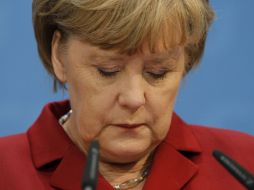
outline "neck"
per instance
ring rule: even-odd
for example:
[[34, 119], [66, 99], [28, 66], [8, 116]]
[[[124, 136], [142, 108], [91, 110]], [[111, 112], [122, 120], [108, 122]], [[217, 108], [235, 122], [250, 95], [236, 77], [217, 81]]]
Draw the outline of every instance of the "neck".
[[122, 163], [120, 164], [116, 163], [104, 162], [100, 162], [100, 172], [104, 177], [107, 181], [109, 181], [111, 185], [113, 185], [120, 184], [131, 179], [134, 179], [144, 175], [149, 169], [151, 161], [150, 157], [149, 155], [137, 161], [130, 163]]

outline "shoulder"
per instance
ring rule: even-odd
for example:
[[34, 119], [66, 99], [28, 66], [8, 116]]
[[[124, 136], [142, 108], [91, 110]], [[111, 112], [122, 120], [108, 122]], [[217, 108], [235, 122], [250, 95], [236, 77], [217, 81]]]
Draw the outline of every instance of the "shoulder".
[[191, 128], [194, 134], [199, 140], [199, 141], [208, 143], [208, 144], [228, 145], [233, 146], [231, 145], [239, 146], [243, 146], [248, 145], [249, 148], [251, 144], [252, 145], [253, 151], [254, 149], [254, 136], [253, 136], [249, 134], [238, 131], [228, 129], [216, 128], [203, 126], [193, 125], [189, 125]]
[[18, 134], [4, 137], [0, 137], [0, 150], [7, 149], [9, 149], [11, 147], [15, 149], [18, 147], [22, 146], [27, 145], [28, 141], [27, 140], [27, 135], [24, 133], [20, 133], [22, 134]]
[[[13, 135], [0, 138], [0, 150], [1, 152], [0, 157], [0, 161], [5, 163], [5, 167], [6, 166], [8, 162], [12, 162], [20, 160], [20, 161], [25, 159], [23, 158], [28, 156], [26, 155], [30, 155], [30, 151], [29, 144], [27, 137], [28, 136], [24, 133], [21, 134]], [[19, 159], [16, 158], [21, 158]]]
[[223, 149], [235, 151], [252, 151], [254, 154], [254, 136], [249, 134], [234, 130], [203, 126], [190, 124], [186, 122], [180, 117], [176, 114], [174, 114], [172, 120], [172, 128], [173, 132], [169, 136], [169, 138], [176, 138], [173, 136], [177, 136], [177, 141], [181, 141], [178, 139], [185, 139], [185, 141], [191, 138], [195, 140], [203, 151], [215, 149]]
[[231, 130], [227, 129], [214, 128], [210, 127], [198, 126], [194, 125], [190, 125], [191, 128], [198, 141], [199, 142], [204, 154], [202, 155], [210, 154], [215, 150], [219, 150], [246, 164], [250, 167], [254, 169], [253, 166], [254, 143], [254, 136], [238, 131]]

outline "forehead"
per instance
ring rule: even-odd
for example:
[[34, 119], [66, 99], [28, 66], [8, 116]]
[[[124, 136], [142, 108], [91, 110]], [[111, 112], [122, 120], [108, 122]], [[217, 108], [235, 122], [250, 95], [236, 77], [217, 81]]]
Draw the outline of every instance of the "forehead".
[[177, 58], [183, 48], [182, 46], [177, 46], [166, 49], [164, 48], [159, 48], [155, 50], [157, 51], [151, 52], [148, 47], [144, 44], [141, 49], [131, 54], [124, 53], [120, 53], [120, 51], [107, 49], [107, 50], [101, 48], [90, 44], [86, 42], [80, 41], [78, 40], [76, 43], [77, 48], [75, 49], [82, 51], [83, 55], [91, 59], [100, 61], [107, 60], [122, 60], [127, 59], [131, 57], [137, 56], [141, 57], [140, 56], [144, 59], [149, 61], [149, 60], [157, 62], [163, 61], [172, 58]]
[[167, 50], [163, 52], [157, 52], [153, 53], [149, 52], [143, 53], [145, 52], [138, 52], [134, 54], [130, 55], [125, 54], [121, 54], [117, 52], [113, 52], [113, 53], [106, 50], [94, 52], [93, 56], [93, 59], [98, 60], [122, 60], [130, 58], [130, 57], [141, 56], [144, 60], [151, 61], [158, 63], [171, 59], [176, 59], [179, 55], [180, 51], [180, 47], [176, 47], [173, 49]]

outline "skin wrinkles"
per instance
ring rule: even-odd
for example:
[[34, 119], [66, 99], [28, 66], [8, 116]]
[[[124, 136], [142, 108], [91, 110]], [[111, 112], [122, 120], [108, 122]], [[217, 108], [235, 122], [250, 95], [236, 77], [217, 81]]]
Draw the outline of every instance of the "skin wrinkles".
[[[150, 61], [167, 54], [169, 50], [159, 49], [156, 54], [151, 54], [145, 47], [142, 52], [129, 56], [121, 56], [121, 61], [105, 62], [102, 63], [93, 58], [94, 55], [114, 55], [119, 56], [116, 52], [107, 50], [102, 50], [96, 47], [72, 38], [67, 42], [65, 53], [58, 52], [60, 35], [55, 33], [52, 44], [52, 61], [55, 72], [60, 81], [67, 82], [70, 101], [73, 112], [69, 119], [64, 126], [67, 133], [74, 143], [86, 154], [89, 145], [92, 140], [96, 138], [99, 142], [101, 146], [101, 150], [100, 171], [107, 180], [112, 184], [124, 181], [137, 176], [139, 171], [142, 169], [147, 159], [159, 143], [164, 139], [168, 132], [170, 125], [175, 100], [184, 72], [184, 47], [179, 47], [179, 52], [172, 55], [170, 59], [175, 61], [157, 63]], [[98, 71], [97, 67], [112, 67], [120, 70], [113, 76], [104, 76]], [[161, 78], [156, 78], [148, 72], [158, 72], [158, 70], [168, 69], [172, 68], [171, 63], [175, 65], [173, 71], [169, 70], [167, 74]], [[138, 127], [134, 128], [119, 127], [120, 124], [130, 125], [135, 124], [143, 124]], [[164, 65], [169, 65], [168, 68]]]

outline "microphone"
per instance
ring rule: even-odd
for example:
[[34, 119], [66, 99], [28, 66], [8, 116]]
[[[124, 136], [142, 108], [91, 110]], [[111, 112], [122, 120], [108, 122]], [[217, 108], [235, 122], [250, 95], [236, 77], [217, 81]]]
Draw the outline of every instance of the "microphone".
[[223, 153], [217, 150], [213, 150], [213, 155], [219, 163], [223, 165], [229, 172], [231, 174], [244, 186], [249, 190], [254, 190], [254, 176], [245, 169], [239, 164], [231, 158]]
[[96, 190], [97, 183], [98, 179], [98, 174], [99, 156], [99, 145], [98, 141], [95, 140], [91, 142], [91, 143], [88, 151], [86, 164], [83, 175], [82, 182], [81, 186], [82, 190]]

